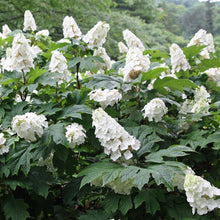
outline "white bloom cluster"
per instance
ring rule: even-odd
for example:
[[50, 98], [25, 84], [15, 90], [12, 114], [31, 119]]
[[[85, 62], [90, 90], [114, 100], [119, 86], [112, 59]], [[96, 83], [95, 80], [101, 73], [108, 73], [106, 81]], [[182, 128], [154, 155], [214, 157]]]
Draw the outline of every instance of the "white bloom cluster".
[[184, 184], [184, 188], [186, 192], [187, 200], [192, 208], [192, 212], [194, 215], [196, 210], [199, 215], [207, 214], [206, 213], [215, 209], [216, 208], [220, 208], [220, 199], [215, 199], [216, 196], [220, 196], [220, 189], [217, 188], [213, 186], [206, 180], [198, 176], [191, 174], [187, 174], [185, 178]]
[[117, 103], [121, 100], [122, 96], [117, 89], [113, 89], [111, 90], [107, 89], [101, 90], [103, 89], [96, 89], [98, 90], [94, 90], [89, 93], [90, 100], [95, 100], [93, 101], [99, 102], [99, 103], [104, 110], [108, 105], [112, 106], [116, 103]]
[[211, 68], [207, 70], [203, 73], [206, 73], [209, 77], [210, 81], [216, 82], [218, 87], [220, 87], [220, 68]]
[[11, 71], [15, 70], [19, 72], [29, 72], [31, 68], [34, 68], [33, 59], [36, 55], [36, 53], [34, 53], [33, 48], [27, 43], [29, 42], [22, 33], [17, 33], [13, 39], [12, 48], [8, 48], [6, 51], [6, 58], [2, 58], [1, 60], [1, 64], [4, 71], [5, 68], [7, 71]]
[[215, 52], [215, 48], [212, 34], [207, 34], [206, 30], [200, 29], [194, 36], [190, 41], [187, 46], [187, 47], [195, 45], [200, 46], [207, 46], [201, 51], [200, 55], [205, 59], [209, 59], [210, 57], [210, 52], [213, 53]]
[[49, 36], [49, 31], [46, 29], [42, 30], [41, 30], [36, 33], [36, 36], [40, 35], [43, 36]]
[[60, 81], [57, 82], [59, 83], [62, 83], [63, 81], [64, 80], [68, 82], [71, 80], [71, 73], [69, 72], [66, 58], [64, 57], [62, 53], [56, 50], [54, 51], [52, 51], [52, 55], [50, 64], [49, 65], [49, 70], [52, 72], [56, 73], [60, 73], [60, 75], [55, 77], [53, 77]]
[[125, 67], [120, 69], [120, 70], [124, 75], [124, 81], [126, 82], [130, 82], [137, 78], [141, 72], [145, 72], [149, 69], [150, 65], [150, 60], [148, 56], [149, 55], [143, 55], [143, 52], [138, 48], [130, 48], [126, 56], [126, 60]]
[[31, 10], [26, 10], [24, 14], [24, 26], [23, 31], [32, 30], [30, 31], [35, 31], [37, 28], [34, 18], [31, 12], [29, 11]]
[[186, 57], [182, 50], [178, 45], [174, 43], [174, 44], [171, 45], [170, 50], [171, 62], [172, 68], [171, 72], [173, 73], [178, 72], [181, 70], [187, 71], [186, 70], [191, 68], [187, 60], [186, 61]]
[[43, 128], [47, 128], [48, 127], [48, 123], [45, 116], [41, 114], [42, 115], [37, 115], [36, 113], [30, 112], [28, 113], [23, 114], [25, 115], [16, 115], [12, 120], [12, 129], [17, 133], [19, 137], [23, 138], [27, 141], [29, 142], [33, 142], [37, 140], [36, 135], [40, 138], [43, 134]]
[[110, 69], [112, 64], [111, 65], [111, 60], [106, 51], [105, 48], [101, 47], [100, 47], [96, 49], [95, 48], [93, 56], [97, 56], [102, 58], [104, 61], [104, 63], [99, 62], [95, 62], [95, 65], [96, 69], [101, 70], [105, 70], [105, 69], [109, 70]]
[[95, 134], [96, 136], [99, 140], [102, 146], [104, 146], [104, 153], [111, 156], [110, 157], [114, 162], [118, 159], [123, 156], [126, 160], [128, 160], [133, 157], [132, 150], [138, 150], [140, 147], [140, 142], [135, 137], [130, 135], [124, 128], [105, 112], [102, 108], [97, 108], [99, 109], [94, 110], [92, 116], [93, 122], [93, 126], [95, 126]]
[[73, 38], [80, 39], [82, 35], [82, 34], [78, 26], [73, 17], [69, 16], [65, 16], [64, 20], [63, 21], [63, 32], [64, 38]]
[[6, 24], [2, 26], [2, 33], [0, 33], [0, 38], [4, 39], [7, 38], [8, 34], [12, 32], [11, 31], [7, 24]]
[[2, 133], [0, 133], [0, 155], [4, 155], [3, 154], [8, 152], [9, 150], [9, 146], [4, 145], [6, 141], [5, 137], [4, 139], [4, 134]]
[[122, 53], [127, 53], [128, 52], [128, 48], [123, 42], [119, 42], [118, 44], [119, 52]]
[[129, 49], [132, 48], [139, 48], [142, 52], [146, 49], [145, 48], [143, 44], [139, 38], [133, 33], [129, 30], [127, 29], [123, 31], [123, 37], [126, 42], [127, 45]]
[[144, 110], [144, 114], [143, 115], [145, 119], [147, 116], [149, 121], [153, 121], [153, 119], [157, 122], [161, 121], [163, 116], [167, 113], [168, 109], [165, 105], [162, 99], [158, 98], [153, 98], [149, 103], [145, 105], [142, 111]]
[[81, 125], [77, 123], [72, 123], [72, 124], [67, 126], [66, 129], [67, 130], [65, 135], [69, 143], [71, 148], [73, 148], [77, 145], [79, 145], [85, 142], [85, 138], [86, 136], [85, 131], [82, 125]]
[[89, 48], [100, 47], [105, 43], [107, 34], [110, 29], [110, 25], [104, 22], [100, 21], [93, 27], [93, 28], [89, 30], [85, 36], [83, 37], [83, 41], [87, 43]]
[[186, 99], [183, 103], [180, 110], [180, 113], [184, 114], [191, 113], [208, 113], [209, 104], [211, 100], [207, 98], [211, 97], [210, 96], [210, 94], [209, 94], [204, 86], [200, 86], [200, 87], [196, 89], [194, 97], [194, 100], [192, 100]]

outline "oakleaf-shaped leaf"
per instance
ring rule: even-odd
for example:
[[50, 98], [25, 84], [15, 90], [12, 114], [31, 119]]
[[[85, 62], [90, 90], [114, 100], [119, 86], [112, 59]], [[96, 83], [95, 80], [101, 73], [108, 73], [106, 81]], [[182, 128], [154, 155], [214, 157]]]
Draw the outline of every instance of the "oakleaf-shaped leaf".
[[7, 220], [9, 219], [14, 220], [24, 220], [31, 216], [29, 215], [27, 210], [29, 207], [24, 201], [23, 199], [17, 199], [12, 196], [8, 196], [5, 200], [4, 204], [2, 204], [3, 209], [4, 213], [5, 216]]
[[193, 151], [190, 147], [177, 145], [178, 146], [171, 146], [167, 149], [163, 149], [156, 152], [151, 153], [147, 156], [145, 157], [146, 161], [147, 162], [162, 163], [164, 162], [163, 157], [178, 157], [187, 155], [188, 154], [184, 152], [193, 152]]

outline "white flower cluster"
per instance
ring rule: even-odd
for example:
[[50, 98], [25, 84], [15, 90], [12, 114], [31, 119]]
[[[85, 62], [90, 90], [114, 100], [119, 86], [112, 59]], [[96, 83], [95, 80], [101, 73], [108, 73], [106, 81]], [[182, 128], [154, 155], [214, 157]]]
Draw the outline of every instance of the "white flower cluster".
[[104, 63], [99, 62], [95, 62], [95, 65], [96, 69], [101, 70], [105, 70], [105, 69], [109, 70], [111, 67], [111, 60], [106, 51], [105, 48], [101, 47], [100, 47], [96, 49], [95, 48], [93, 56], [97, 56], [102, 58], [104, 61]]
[[129, 49], [132, 48], [139, 48], [142, 52], [146, 49], [145, 48], [143, 44], [139, 38], [133, 33], [129, 30], [127, 29], [123, 31], [123, 37], [126, 42], [127, 45]]
[[52, 55], [51, 60], [49, 66], [49, 70], [52, 72], [56, 73], [60, 73], [60, 75], [55, 77], [53, 77], [60, 81], [57, 82], [59, 83], [62, 83], [63, 81], [64, 80], [68, 82], [71, 80], [71, 73], [69, 72], [66, 58], [64, 57], [62, 53], [56, 50], [54, 51], [52, 51]]
[[122, 53], [127, 53], [128, 52], [128, 48], [123, 42], [119, 42], [118, 44], [119, 52]]
[[83, 37], [83, 41], [87, 43], [89, 48], [100, 47], [105, 43], [107, 34], [110, 29], [110, 25], [104, 22], [100, 21], [93, 27], [93, 28], [89, 30], [85, 36]]
[[7, 24], [6, 24], [2, 26], [2, 33], [0, 33], [0, 38], [4, 39], [7, 38], [8, 34], [12, 32], [11, 31]]
[[187, 47], [195, 45], [200, 46], [207, 46], [201, 51], [200, 55], [205, 59], [209, 59], [210, 57], [210, 53], [214, 53], [215, 52], [215, 48], [212, 34], [207, 34], [206, 30], [200, 29], [194, 36], [190, 41], [187, 46]]
[[9, 146], [4, 145], [6, 141], [5, 137], [4, 139], [4, 134], [2, 133], [0, 133], [0, 155], [4, 155], [3, 154], [8, 152], [9, 150]]
[[207, 70], [203, 73], [206, 73], [209, 77], [210, 81], [216, 82], [218, 87], [220, 87], [220, 68], [211, 68]]
[[36, 36], [40, 35], [43, 36], [49, 36], [49, 31], [46, 29], [42, 30], [41, 30], [36, 33]]
[[133, 157], [132, 150], [138, 150], [140, 147], [140, 142], [135, 137], [130, 135], [127, 131], [111, 117], [101, 108], [97, 108], [99, 109], [94, 110], [92, 116], [93, 122], [93, 126], [95, 126], [95, 134], [96, 136], [99, 140], [102, 146], [104, 146], [104, 153], [111, 156], [109, 157], [114, 161], [115, 161], [121, 157], [125, 158], [125, 160], [128, 160]]
[[72, 123], [72, 124], [67, 126], [66, 129], [67, 130], [65, 135], [68, 141], [71, 148], [73, 148], [77, 145], [79, 145], [85, 142], [85, 138], [86, 136], [85, 131], [82, 125], [81, 125], [77, 123]]
[[145, 119], [147, 116], [149, 121], [153, 121], [153, 119], [157, 122], [161, 121], [163, 116], [167, 113], [168, 109], [165, 105], [162, 99], [158, 98], [153, 98], [149, 103], [145, 105], [142, 111], [144, 111], [144, 113], [143, 115]]
[[174, 43], [174, 44], [171, 45], [170, 50], [171, 62], [172, 68], [171, 72], [174, 74], [175, 72], [179, 72], [181, 70], [187, 71], [186, 70], [191, 68], [187, 60], [186, 61], [186, 57], [182, 50], [178, 45]]
[[210, 95], [207, 91], [205, 87], [204, 86], [200, 86], [200, 87], [196, 89], [194, 97], [194, 100], [186, 99], [183, 103], [180, 110], [180, 113], [184, 114], [191, 113], [208, 113], [209, 104], [211, 100], [209, 99]]
[[35, 31], [37, 28], [34, 18], [32, 14], [29, 10], [26, 10], [24, 14], [24, 24], [23, 31], [32, 30], [30, 31]]
[[133, 187], [137, 187], [138, 186], [133, 183], [133, 179], [128, 179], [123, 182], [122, 182], [120, 177], [118, 177], [112, 181], [108, 183], [105, 185], [103, 185], [102, 176], [101, 176], [92, 181], [91, 184], [97, 186], [103, 187], [104, 186], [111, 188], [115, 193], [125, 195], [129, 195]]
[[94, 90], [89, 93], [90, 100], [95, 100], [93, 101], [99, 102], [99, 103], [104, 110], [108, 105], [112, 106], [116, 103], [117, 103], [121, 100], [122, 96], [117, 89], [113, 89], [111, 90], [107, 89], [101, 90], [103, 89], [96, 89], [98, 90]]
[[36, 135], [40, 138], [43, 134], [43, 128], [47, 128], [48, 127], [48, 123], [45, 116], [41, 114], [42, 115], [37, 115], [36, 113], [30, 112], [28, 113], [23, 114], [25, 115], [16, 115], [12, 120], [12, 129], [17, 133], [19, 137], [23, 138], [27, 141], [29, 142], [33, 142], [37, 140]]
[[215, 199], [216, 196], [220, 196], [220, 189], [217, 188], [213, 186], [206, 180], [198, 176], [191, 174], [187, 174], [185, 178], [184, 184], [184, 188], [186, 192], [187, 200], [192, 208], [192, 212], [194, 215], [196, 210], [199, 215], [207, 214], [206, 213], [215, 209], [216, 208], [220, 208], [220, 199]]
[[63, 32], [64, 38], [73, 38], [80, 39], [82, 35], [82, 33], [79, 28], [73, 17], [70, 16], [66, 16], [63, 21]]
[[13, 39], [12, 48], [7, 48], [6, 54], [6, 58], [2, 58], [1, 61], [2, 68], [8, 71], [12, 71], [15, 70], [19, 72], [25, 72], [23, 73], [29, 72], [31, 68], [34, 68], [33, 59], [36, 55], [36, 51], [35, 53], [34, 50], [28, 43], [29, 42], [22, 33], [17, 33]]
[[127, 82], [131, 82], [138, 77], [140, 73], [145, 72], [149, 69], [150, 65], [150, 60], [148, 56], [149, 55], [143, 55], [143, 53], [140, 49], [136, 47], [137, 48], [130, 48], [126, 56], [126, 61], [125, 66], [124, 68], [120, 68], [120, 70], [124, 75], [124, 81]]

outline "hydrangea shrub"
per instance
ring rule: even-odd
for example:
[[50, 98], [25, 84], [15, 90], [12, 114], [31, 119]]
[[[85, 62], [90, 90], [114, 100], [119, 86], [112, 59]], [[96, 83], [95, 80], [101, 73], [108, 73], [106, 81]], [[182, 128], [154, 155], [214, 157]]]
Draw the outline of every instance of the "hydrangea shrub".
[[54, 42], [47, 30], [38, 30], [33, 16], [30, 11], [26, 11], [24, 17], [24, 30], [12, 30], [5, 24], [0, 35], [0, 191], [0, 219], [121, 219], [220, 219], [220, 196], [219, 162], [220, 150], [220, 98], [219, 77], [220, 59], [216, 54], [212, 35], [201, 29], [183, 49], [173, 42], [166, 52], [147, 48], [136, 35], [127, 29], [123, 33], [123, 38], [118, 44], [121, 55], [117, 60], [111, 60], [106, 51], [104, 45], [110, 27], [105, 21], [100, 21], [86, 33], [81, 32], [73, 17], [66, 16], [61, 26], [64, 38]]

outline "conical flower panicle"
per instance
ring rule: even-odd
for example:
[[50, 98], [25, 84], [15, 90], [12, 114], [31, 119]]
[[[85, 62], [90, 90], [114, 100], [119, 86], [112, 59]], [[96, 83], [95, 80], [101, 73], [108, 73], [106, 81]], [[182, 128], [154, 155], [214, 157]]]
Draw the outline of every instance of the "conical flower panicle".
[[25, 73], [29, 72], [31, 68], [34, 68], [33, 60], [36, 55], [34, 52], [33, 48], [29, 45], [29, 42], [22, 33], [17, 33], [19, 34], [16, 34], [13, 40], [12, 47], [6, 51], [6, 58], [2, 58], [1, 63], [4, 69], [11, 71], [15, 70], [19, 72], [23, 72]]
[[191, 68], [187, 60], [186, 61], [186, 57], [181, 48], [176, 44], [172, 44], [170, 48], [171, 63], [172, 67], [171, 73], [172, 71], [173, 75], [175, 72], [179, 72], [181, 70], [187, 71], [186, 70]]
[[220, 199], [216, 199], [216, 196], [220, 196], [220, 189], [217, 188], [213, 186], [206, 180], [198, 176], [191, 174], [187, 174], [185, 178], [184, 184], [184, 188], [186, 192], [187, 200], [192, 208], [192, 211], [194, 215], [196, 210], [199, 215], [203, 215], [215, 209], [216, 208], [220, 208]]
[[82, 34], [78, 26], [73, 17], [70, 16], [66, 16], [63, 21], [63, 32], [64, 38], [71, 38], [80, 39], [82, 35]]
[[96, 136], [99, 140], [102, 146], [104, 146], [104, 153], [111, 156], [109, 157], [114, 161], [118, 160], [121, 156], [122, 157], [126, 160], [128, 160], [133, 157], [132, 150], [138, 150], [140, 147], [140, 142], [135, 137], [130, 135], [127, 131], [111, 117], [101, 108], [99, 108], [95, 110], [94, 109], [92, 117], [93, 121], [93, 126], [95, 126], [95, 134]]
[[24, 26], [23, 31], [28, 31], [26, 30], [34, 31], [38, 28], [37, 27], [33, 16], [31, 12], [29, 11], [31, 10], [26, 10], [24, 14]]
[[100, 21], [93, 27], [93, 28], [89, 30], [85, 36], [83, 37], [83, 41], [87, 43], [89, 48], [100, 47], [105, 43], [107, 34], [110, 29], [110, 25], [104, 22]]
[[123, 37], [126, 42], [127, 45], [129, 49], [132, 48], [137, 48], [141, 50], [142, 52], [146, 49], [145, 48], [143, 44], [139, 38], [133, 33], [129, 30], [127, 29], [123, 31]]
[[145, 72], [147, 72], [150, 66], [150, 60], [148, 56], [149, 55], [143, 55], [143, 53], [140, 49], [136, 47], [137, 48], [130, 48], [126, 56], [126, 60], [125, 67], [120, 69], [120, 73], [121, 71], [124, 75], [124, 81], [127, 82], [131, 82], [138, 77], [140, 73]]

